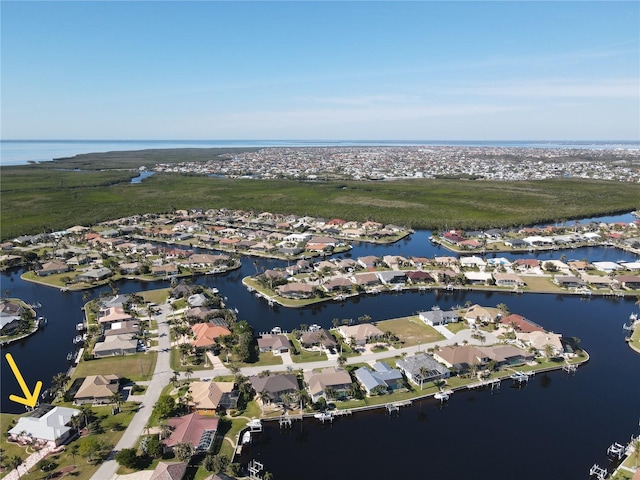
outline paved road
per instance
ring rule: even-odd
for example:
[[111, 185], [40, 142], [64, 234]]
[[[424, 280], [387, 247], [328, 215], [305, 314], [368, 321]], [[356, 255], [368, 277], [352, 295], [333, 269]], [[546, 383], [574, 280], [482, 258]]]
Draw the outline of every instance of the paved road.
[[107, 460], [103, 463], [92, 477], [92, 480], [109, 480], [115, 477], [118, 465], [114, 458], [115, 454], [122, 449], [134, 447], [145, 428], [151, 415], [153, 407], [157, 401], [163, 388], [170, 383], [170, 379], [173, 373], [170, 367], [170, 328], [166, 318], [172, 311], [171, 306], [167, 304], [160, 307], [161, 313], [156, 318], [158, 325], [158, 353], [156, 365], [152, 378], [141, 401], [140, 407], [126, 430]]

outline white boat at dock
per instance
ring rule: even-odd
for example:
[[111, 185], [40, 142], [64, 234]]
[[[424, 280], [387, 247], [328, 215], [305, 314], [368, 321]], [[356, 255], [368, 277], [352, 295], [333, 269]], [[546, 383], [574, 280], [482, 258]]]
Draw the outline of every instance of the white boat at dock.
[[250, 431], [246, 431], [243, 435], [242, 437], [241, 444], [243, 445], [250, 444], [251, 442], [251, 435]]

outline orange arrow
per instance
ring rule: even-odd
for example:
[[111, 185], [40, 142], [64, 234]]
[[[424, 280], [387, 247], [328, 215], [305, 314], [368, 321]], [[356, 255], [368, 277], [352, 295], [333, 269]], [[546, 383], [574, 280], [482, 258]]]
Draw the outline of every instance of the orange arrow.
[[42, 387], [42, 382], [37, 380], [33, 393], [31, 393], [16, 364], [11, 354], [7, 353], [5, 356], [16, 378], [24, 396], [23, 398], [16, 395], [9, 395], [10, 400], [24, 405], [30, 407], [34, 407], [37, 402], [38, 396]]

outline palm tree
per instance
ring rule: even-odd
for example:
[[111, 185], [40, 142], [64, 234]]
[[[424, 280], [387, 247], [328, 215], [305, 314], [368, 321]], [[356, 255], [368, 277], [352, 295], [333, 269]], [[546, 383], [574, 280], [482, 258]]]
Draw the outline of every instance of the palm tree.
[[346, 364], [347, 360], [347, 359], [344, 355], [340, 355], [339, 357], [338, 355], [337, 361], [339, 366], [343, 366]]
[[423, 387], [424, 380], [426, 377], [429, 371], [427, 367], [423, 366], [422, 365], [419, 369], [420, 383], [421, 389], [422, 391]]
[[275, 477], [274, 476], [270, 471], [266, 471], [263, 476], [263, 480], [271, 480]]
[[159, 426], [160, 432], [160, 439], [164, 439], [169, 437], [172, 431], [168, 424], [165, 421], [161, 422]]
[[69, 452], [72, 456], [73, 460], [73, 465], [75, 468], [76, 464], [76, 455], [78, 452], [79, 446], [76, 444], [74, 444], [69, 447]]
[[118, 392], [114, 392], [110, 398], [111, 402], [116, 404], [116, 408], [119, 410], [121, 402], [122, 402], [123, 398], [123, 397], [122, 393]]
[[10, 457], [8, 461], [8, 465], [13, 469], [15, 469], [18, 475], [18, 478], [20, 478], [19, 466], [22, 465], [23, 461], [21, 457], [17, 455], [13, 455], [15, 456]]
[[261, 403], [261, 409], [263, 416], [264, 414], [264, 409], [266, 402], [270, 402], [271, 398], [271, 397], [268, 391], [264, 390], [262, 390], [262, 391], [258, 393], [258, 397]]
[[185, 368], [184, 373], [187, 378], [187, 382], [189, 382], [190, 379], [193, 374], [193, 368], [189, 366]]

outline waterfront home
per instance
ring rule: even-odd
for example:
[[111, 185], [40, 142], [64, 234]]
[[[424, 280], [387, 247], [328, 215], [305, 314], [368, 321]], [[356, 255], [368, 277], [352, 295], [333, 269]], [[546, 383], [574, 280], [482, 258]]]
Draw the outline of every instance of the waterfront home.
[[93, 354], [95, 358], [100, 358], [110, 356], [135, 354], [137, 350], [138, 340], [129, 335], [112, 335], [110, 336], [105, 336], [104, 341], [95, 343], [93, 350]]
[[183, 480], [185, 475], [188, 464], [183, 462], [179, 462], [169, 463], [160, 461], [153, 472], [149, 480]]
[[504, 239], [504, 244], [509, 247], [516, 249], [520, 248], [524, 248], [528, 246], [528, 243], [521, 239], [515, 238]]
[[99, 310], [98, 318], [98, 323], [102, 325], [105, 324], [109, 324], [115, 322], [119, 322], [133, 320], [133, 317], [127, 312], [126, 312], [122, 306], [114, 306]]
[[402, 359], [396, 361], [396, 365], [406, 376], [412, 382], [417, 385], [421, 385], [425, 382], [430, 381], [434, 381], [448, 378], [450, 375], [450, 370], [426, 353], [418, 353], [413, 356]]
[[78, 274], [76, 278], [78, 282], [95, 282], [107, 279], [114, 274], [110, 269], [105, 267], [100, 268], [91, 268], [84, 271]]
[[528, 333], [535, 331], [539, 331], [543, 332], [545, 330], [543, 328], [533, 322], [518, 314], [510, 314], [506, 316], [501, 318], [500, 321], [503, 325], [511, 326], [512, 329], [517, 332]]
[[259, 351], [262, 353], [267, 352], [271, 352], [275, 355], [280, 355], [283, 353], [289, 352], [292, 346], [290, 341], [284, 334], [272, 334], [264, 334], [257, 340]]
[[479, 323], [492, 323], [496, 320], [497, 316], [497, 312], [494, 308], [490, 310], [477, 304], [475, 304], [467, 309], [464, 315], [464, 319], [472, 325]]
[[382, 362], [377, 362], [373, 365], [373, 369], [367, 366], [359, 367], [354, 373], [355, 377], [362, 385], [368, 395], [372, 395], [372, 392], [377, 393], [392, 391], [404, 388], [404, 379], [400, 370], [392, 368], [386, 363]]
[[285, 298], [296, 299], [304, 299], [311, 298], [315, 296], [315, 291], [313, 286], [306, 283], [292, 282], [287, 284], [278, 286], [277, 289], [279, 295]]
[[512, 345], [495, 345], [487, 347], [476, 347], [482, 354], [485, 358], [496, 363], [497, 367], [498, 366], [523, 364], [534, 359], [534, 355], [531, 353]]
[[479, 285], [487, 285], [492, 278], [492, 274], [490, 272], [478, 271], [464, 271], [463, 274], [467, 283]]
[[337, 291], [335, 290], [342, 291], [350, 291], [352, 286], [354, 285], [348, 278], [342, 277], [336, 277], [322, 284], [322, 287], [328, 292]]
[[517, 259], [512, 263], [512, 267], [516, 270], [522, 272], [528, 272], [534, 270], [539, 270], [541, 264], [539, 260], [531, 258], [525, 259]]
[[613, 278], [624, 288], [635, 290], [636, 289], [640, 289], [640, 276], [636, 275], [620, 275]]
[[317, 330], [313, 331], [307, 331], [302, 333], [299, 340], [301, 345], [305, 348], [309, 348], [317, 345], [321, 345], [325, 348], [335, 348], [337, 344], [335, 339], [331, 333], [327, 330], [321, 328]]
[[65, 407], [55, 406], [47, 404], [42, 404], [35, 409], [18, 418], [17, 424], [12, 428], [8, 430], [9, 437], [17, 441], [23, 441], [42, 445], [48, 443], [56, 445], [61, 445], [65, 443], [70, 439], [72, 428], [68, 425], [73, 417], [79, 414], [80, 410]]
[[139, 332], [139, 322], [132, 320], [128, 320], [130, 321], [114, 322], [105, 325], [105, 329], [103, 333], [104, 336], [121, 335], [133, 335]]
[[376, 274], [372, 272], [367, 272], [369, 273], [364, 273], [355, 274], [351, 277], [356, 285], [363, 287], [378, 285], [381, 283], [379, 278]]
[[169, 263], [171, 264], [151, 266], [151, 274], [155, 277], [166, 277], [176, 275], [179, 273], [179, 270], [175, 263]]
[[375, 256], [363, 256], [365, 257], [360, 257], [357, 259], [357, 263], [364, 268], [375, 268], [375, 267], [379, 262], [379, 258]]
[[234, 390], [234, 382], [216, 382], [212, 381], [194, 381], [189, 384], [189, 392], [191, 399], [188, 404], [192, 411], [201, 414], [212, 414], [221, 409], [232, 409], [236, 408], [239, 396], [238, 390]]
[[419, 317], [425, 324], [430, 326], [445, 325], [452, 322], [458, 322], [460, 318], [459, 314], [455, 310], [447, 311], [443, 311], [439, 309], [431, 309], [433, 310], [417, 312]]
[[111, 374], [109, 375], [93, 375], [87, 376], [73, 397], [74, 404], [80, 405], [85, 404], [106, 404], [112, 402], [113, 395], [119, 391], [119, 376]]
[[295, 394], [299, 388], [297, 377], [293, 374], [272, 374], [267, 376], [249, 376], [248, 379], [256, 393], [260, 394], [264, 391], [269, 399], [265, 400], [269, 403], [282, 403], [282, 396], [286, 394]]
[[526, 285], [522, 278], [518, 275], [513, 273], [493, 273], [493, 278], [495, 282], [496, 286], [505, 287], [522, 287]]
[[423, 271], [419, 270], [417, 271], [407, 271], [406, 274], [407, 280], [413, 284], [422, 283], [431, 283], [436, 282], [434, 278], [430, 273]]
[[3, 335], [8, 335], [13, 333], [19, 327], [20, 323], [21, 317], [25, 310], [21, 303], [6, 300], [2, 300], [0, 303], [0, 333]]
[[369, 323], [361, 323], [363, 324], [351, 325], [343, 325], [338, 328], [338, 332], [353, 345], [362, 346], [372, 340], [382, 337], [384, 334], [379, 328]]
[[586, 281], [580, 278], [574, 276], [568, 275], [563, 276], [555, 276], [552, 281], [560, 287], [569, 288], [582, 288], [587, 286]]
[[460, 266], [464, 268], [477, 268], [481, 269], [487, 267], [487, 262], [481, 258], [476, 256], [464, 256], [459, 258], [459, 262]]
[[114, 307], [119, 307], [121, 310], [127, 305], [131, 302], [131, 295], [122, 295], [118, 294], [111, 297], [103, 300], [100, 302], [100, 306], [101, 310], [105, 310]]
[[199, 294], [194, 294], [189, 296], [187, 299], [187, 304], [191, 307], [200, 307], [206, 304], [208, 300], [207, 296], [201, 293], [197, 293]]
[[35, 271], [38, 276], [45, 276], [67, 272], [71, 269], [65, 262], [58, 260], [54, 260], [52, 261], [43, 263], [41, 267]]
[[224, 326], [211, 322], [205, 323], [197, 323], [191, 326], [191, 329], [195, 338], [191, 342], [192, 346], [196, 348], [201, 348], [205, 349], [214, 347], [217, 343], [217, 339], [222, 336], [226, 336], [231, 334], [230, 330]]
[[479, 367], [484, 365], [488, 361], [483, 352], [476, 347], [471, 345], [463, 346], [449, 346], [441, 347], [438, 351], [433, 354], [433, 358], [447, 367], [455, 370], [459, 373], [468, 371], [473, 366]]
[[327, 401], [332, 400], [339, 399], [343, 400], [351, 397], [352, 393], [352, 379], [348, 372], [342, 369], [332, 367], [323, 369], [320, 373], [305, 372], [304, 377], [307, 384], [310, 396], [313, 402], [317, 402], [323, 396]]
[[386, 285], [394, 285], [405, 284], [407, 281], [407, 277], [405, 272], [401, 271], [381, 271], [376, 273], [381, 282]]
[[536, 351], [539, 355], [547, 355], [546, 349], [550, 349], [551, 356], [560, 356], [565, 351], [561, 341], [562, 335], [543, 331], [532, 331], [534, 332], [522, 333], [516, 332], [516, 338], [520, 345], [525, 348], [531, 348]]
[[162, 440], [165, 450], [171, 451], [176, 444], [181, 443], [190, 443], [194, 448], [196, 452], [207, 452], [213, 443], [218, 430], [219, 418], [212, 416], [206, 416], [195, 413], [193, 413], [180, 417], [168, 418], [167, 423], [172, 430], [169, 437]]

